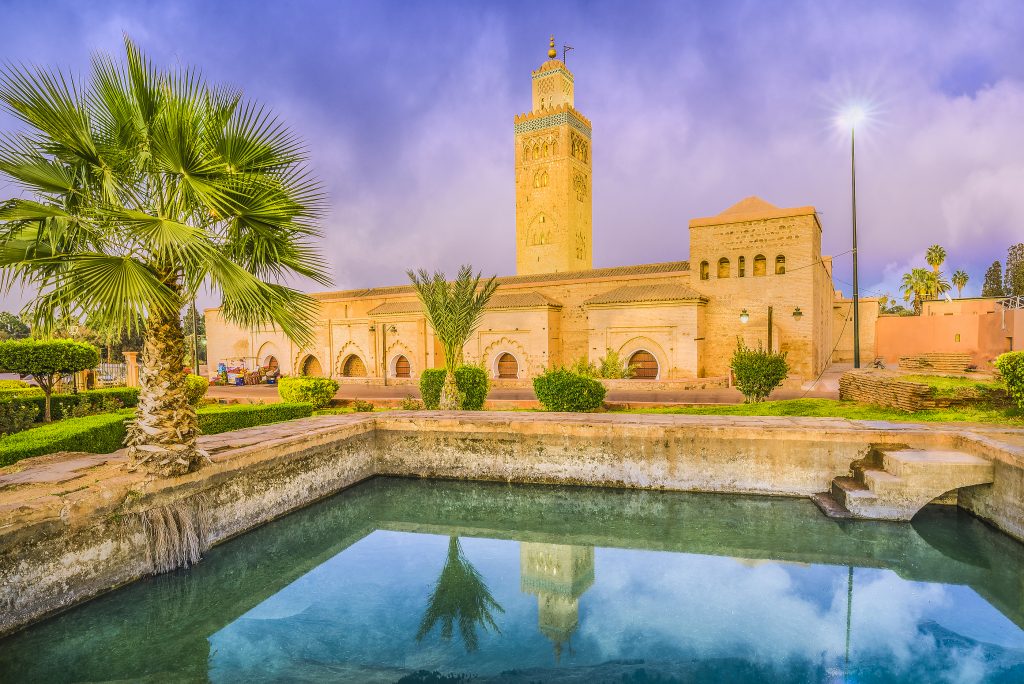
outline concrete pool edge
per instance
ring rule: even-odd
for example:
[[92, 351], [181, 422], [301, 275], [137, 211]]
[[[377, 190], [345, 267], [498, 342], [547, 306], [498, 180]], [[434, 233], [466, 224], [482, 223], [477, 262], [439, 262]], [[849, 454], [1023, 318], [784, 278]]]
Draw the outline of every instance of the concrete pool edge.
[[894, 424], [840, 419], [648, 415], [399, 412], [317, 417], [201, 438], [204, 447], [212, 453], [213, 464], [194, 475], [158, 480], [124, 470], [123, 454], [82, 457], [79, 470], [72, 459], [31, 458], [0, 473], [0, 635], [154, 572], [156, 560], [144, 517], [153, 512], [196, 518], [204, 549], [376, 475], [592, 485], [710, 492], [806, 496], [825, 489], [833, 477], [847, 473], [852, 463], [878, 444], [902, 444], [913, 447], [962, 449], [992, 460], [997, 474], [993, 484], [960, 490], [959, 505], [1017, 539], [1024, 541], [1024, 432], [945, 425]]

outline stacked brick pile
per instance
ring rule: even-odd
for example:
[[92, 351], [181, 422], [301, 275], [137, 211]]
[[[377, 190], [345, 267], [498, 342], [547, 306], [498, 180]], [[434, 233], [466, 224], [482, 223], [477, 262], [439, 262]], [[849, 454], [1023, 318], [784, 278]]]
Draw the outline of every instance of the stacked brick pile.
[[972, 363], [972, 358], [970, 354], [962, 353], [926, 353], [919, 355], [900, 357], [899, 362], [900, 368], [904, 370], [926, 370], [940, 372], [960, 373], [966, 371]]
[[951, 400], [936, 398], [933, 388], [923, 384], [902, 380], [899, 374], [889, 371], [869, 369], [859, 369], [846, 372], [840, 377], [840, 399], [849, 400], [912, 412], [925, 409], [945, 407], [951, 405]]

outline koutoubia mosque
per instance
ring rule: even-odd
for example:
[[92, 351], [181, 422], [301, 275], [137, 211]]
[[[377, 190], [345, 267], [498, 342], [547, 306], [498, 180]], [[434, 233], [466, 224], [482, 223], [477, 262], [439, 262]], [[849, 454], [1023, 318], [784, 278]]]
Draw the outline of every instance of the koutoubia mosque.
[[[594, 140], [591, 121], [575, 107], [574, 75], [558, 57], [552, 40], [547, 59], [532, 74], [532, 108], [514, 117], [516, 274], [501, 278], [480, 327], [463, 350], [466, 362], [483, 365], [499, 385], [526, 381], [549, 368], [586, 358], [594, 362], [612, 349], [635, 368], [635, 382], [673, 383], [692, 379], [725, 377], [738, 337], [753, 346], [767, 343], [770, 319], [772, 347], [787, 351], [794, 377], [815, 378], [828, 363], [851, 358], [850, 302], [834, 292], [830, 258], [821, 254], [822, 225], [814, 206], [783, 208], [751, 195], [716, 214], [689, 220], [689, 253], [664, 262], [593, 269], [592, 197]], [[423, 369], [442, 365], [441, 352], [411, 284], [317, 293], [321, 318], [315, 345], [300, 348], [270, 326], [248, 330], [225, 323], [216, 307], [206, 311], [209, 362], [278, 367], [283, 374], [321, 375], [356, 383], [414, 383]], [[863, 358], [872, 359], [877, 302], [861, 299], [861, 346]]]

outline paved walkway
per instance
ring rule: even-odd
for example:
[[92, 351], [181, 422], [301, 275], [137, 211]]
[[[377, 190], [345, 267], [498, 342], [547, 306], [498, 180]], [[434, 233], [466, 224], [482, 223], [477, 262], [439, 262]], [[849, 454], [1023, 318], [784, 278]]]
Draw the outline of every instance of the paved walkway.
[[[734, 404], [743, 402], [742, 394], [734, 388], [695, 390], [609, 390], [605, 400], [610, 403], [647, 404]], [[342, 384], [336, 395], [337, 400], [382, 400], [390, 402], [397, 402], [407, 397], [420, 398], [419, 387], [414, 385], [387, 386]], [[839, 399], [838, 377], [849, 368], [848, 364], [836, 364], [828, 369], [815, 384], [808, 383], [797, 389], [780, 389], [771, 395], [772, 399], [822, 398]], [[276, 385], [250, 385], [246, 386], [210, 386], [207, 397], [232, 401], [269, 403], [279, 401]], [[537, 402], [532, 388], [512, 388], [492, 387], [487, 398], [493, 402]]]

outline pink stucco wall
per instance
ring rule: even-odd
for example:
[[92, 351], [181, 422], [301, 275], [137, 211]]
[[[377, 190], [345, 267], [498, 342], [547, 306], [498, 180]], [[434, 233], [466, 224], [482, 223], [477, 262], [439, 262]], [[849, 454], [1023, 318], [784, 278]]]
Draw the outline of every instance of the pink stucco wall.
[[921, 316], [883, 316], [878, 319], [876, 329], [877, 355], [885, 359], [887, 364], [896, 364], [899, 357], [931, 352], [949, 352], [970, 353], [978, 367], [991, 367], [992, 360], [1003, 352], [1024, 349], [1024, 310], [1003, 310], [993, 298], [976, 298], [926, 302]]

